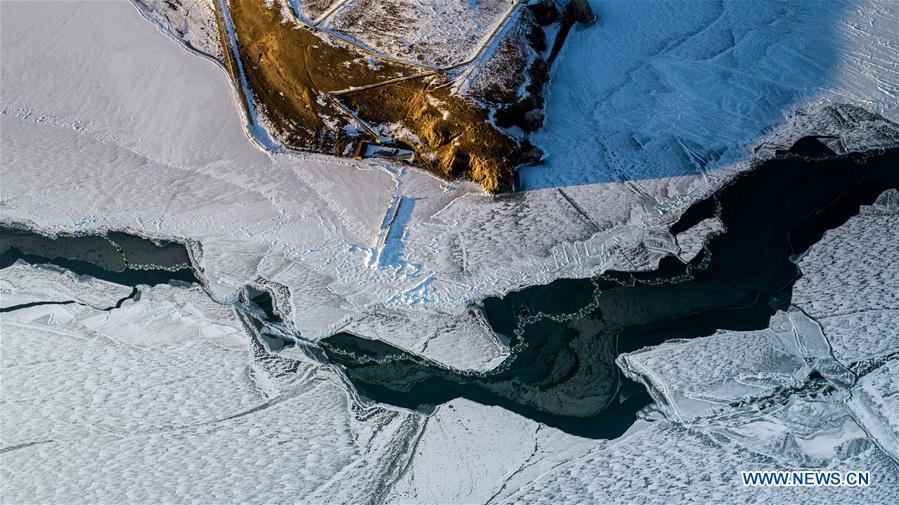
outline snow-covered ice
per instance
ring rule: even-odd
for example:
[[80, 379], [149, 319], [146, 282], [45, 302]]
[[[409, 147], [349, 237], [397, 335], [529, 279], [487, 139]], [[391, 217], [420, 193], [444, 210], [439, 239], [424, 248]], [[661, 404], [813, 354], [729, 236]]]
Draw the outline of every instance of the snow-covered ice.
[[899, 351], [899, 250], [896, 246], [899, 242], [899, 191], [893, 190], [883, 194], [874, 205], [862, 207], [859, 213], [843, 226], [831, 231], [798, 262], [805, 275], [796, 283], [792, 302], [817, 320], [833, 348], [835, 357], [845, 364], [886, 356]]
[[[410, 455], [396, 449], [418, 432], [420, 421], [409, 415], [376, 408], [366, 410], [352, 407], [352, 398], [331, 370], [297, 361], [285, 365], [273, 357], [255, 356], [248, 338], [232, 308], [214, 302], [198, 287], [143, 287], [138, 301], [126, 301], [121, 308], [107, 313], [84, 305], [90, 298], [78, 298], [79, 304], [34, 306], [2, 314], [2, 425], [4, 502], [77, 503], [152, 501], [255, 502], [292, 501], [302, 496], [316, 502], [328, 497], [351, 503], [358, 488], [341, 490], [341, 482], [353, 482], [369, 491], [377, 487], [368, 479], [389, 481], [388, 469]], [[36, 289], [18, 284], [23, 295], [41, 296], [44, 283], [60, 274], [44, 267], [27, 272]], [[4, 279], [26, 275], [3, 270]], [[380, 471], [369, 470], [378, 458]]]
[[[896, 120], [899, 113], [899, 63], [896, 59], [899, 10], [888, 2], [872, 1], [797, 2], [685, 2], [676, 0], [649, 2], [591, 1], [600, 19], [596, 26], [573, 30], [555, 67], [548, 95], [545, 127], [531, 138], [536, 145], [548, 147], [548, 164], [523, 170], [523, 184], [529, 188], [585, 186], [630, 179], [640, 188], [644, 180], [705, 173], [733, 164], [746, 156], [761, 134], [786, 120], [798, 108], [810, 103], [849, 102]], [[570, 193], [591, 214], [602, 215], [605, 207], [586, 189]], [[652, 186], [644, 188], [649, 195], [663, 198], [683, 195], [666, 195]]]
[[76, 301], [97, 309], [112, 307], [120, 300], [128, 296], [132, 290], [128, 287], [87, 276], [80, 276], [59, 267], [39, 265], [35, 266], [19, 261], [4, 270], [0, 282], [0, 308], [9, 308], [21, 305], [39, 302], [59, 302]]

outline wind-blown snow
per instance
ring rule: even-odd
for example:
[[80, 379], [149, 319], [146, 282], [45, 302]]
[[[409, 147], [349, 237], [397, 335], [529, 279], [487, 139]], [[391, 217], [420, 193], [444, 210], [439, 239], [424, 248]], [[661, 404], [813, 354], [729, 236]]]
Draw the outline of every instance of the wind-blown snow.
[[[860, 2], [687, 2], [679, 1], [641, 2], [591, 1], [600, 18], [596, 26], [572, 31], [554, 70], [547, 101], [545, 127], [531, 137], [534, 143], [548, 150], [548, 164], [522, 170], [523, 185], [530, 188], [591, 185], [628, 179], [654, 196], [660, 192], [642, 180], [705, 173], [743, 159], [762, 133], [787, 119], [796, 109], [809, 103], [848, 102], [896, 120], [899, 115], [899, 63], [896, 58], [899, 12], [894, 3], [867, 0]], [[591, 214], [603, 215], [605, 206], [584, 189], [570, 193]]]
[[886, 453], [890, 455], [895, 460], [899, 459], [899, 416], [895, 413], [899, 412], [899, 392], [895, 384], [895, 378], [899, 371], [899, 358], [894, 358], [861, 379], [853, 390], [849, 406], [856, 416], [859, 422]]
[[896, 267], [899, 262], [899, 252], [896, 247], [899, 235], [899, 191], [891, 190], [882, 194], [874, 205], [862, 207], [859, 214], [837, 229], [831, 231], [798, 262], [805, 275], [796, 282], [792, 301], [817, 321], [832, 348], [834, 358], [860, 375], [852, 389], [848, 404], [859, 422], [881, 447], [896, 460], [899, 456], [899, 394], [894, 378], [899, 364], [899, 274]]
[[[200, 288], [161, 286], [141, 288], [141, 297], [107, 313], [79, 303], [71, 305], [42, 305], [2, 314], [2, 389], [3, 497], [8, 503], [239, 502], [270, 503], [296, 500], [352, 502], [361, 488], [368, 492], [396, 478], [389, 471], [410, 456], [401, 449], [421, 428], [416, 417], [377, 408], [359, 410], [350, 408], [352, 398], [331, 369], [306, 363], [284, 364], [274, 357], [254, 354], [248, 338], [232, 308], [212, 302]], [[2, 275], [16, 279], [23, 296], [42, 296], [44, 284], [60, 274], [47, 268], [18, 269]]]
[[[883, 194], [874, 205], [862, 207], [859, 214], [838, 229], [832, 230], [802, 258], [799, 265], [805, 275], [796, 282], [793, 302], [819, 321], [833, 348], [835, 357], [846, 364], [886, 356], [899, 351], [899, 250], [896, 246], [899, 242], [899, 192], [893, 190]], [[891, 334], [893, 338], [882, 338]]]
[[[641, 421], [627, 434], [615, 440], [596, 444], [586, 453], [556, 466], [497, 503], [635, 503], [658, 504], [683, 503], [838, 503], [845, 504], [890, 503], [895, 497], [895, 489], [899, 482], [894, 462], [863, 438], [862, 433], [835, 401], [796, 400], [786, 407], [772, 412], [762, 418], [721, 419], [716, 425], [697, 427], [680, 425], [666, 420]], [[743, 488], [738, 470], [796, 469], [802, 460], [802, 446], [788, 451], [776, 444], [792, 441], [809, 433], [803, 422], [808, 416], [815, 416], [817, 429], [824, 427], [824, 438], [837, 442], [843, 457], [815, 468], [843, 470], [868, 469], [877, 481], [867, 488]], [[772, 439], [764, 451], [757, 442], [759, 436], [768, 434]]]

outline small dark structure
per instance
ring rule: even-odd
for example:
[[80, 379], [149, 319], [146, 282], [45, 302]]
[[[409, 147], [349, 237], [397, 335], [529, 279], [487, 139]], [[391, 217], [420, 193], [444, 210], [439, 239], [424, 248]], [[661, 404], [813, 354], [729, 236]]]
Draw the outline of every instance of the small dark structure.
[[539, 0], [538, 2], [528, 5], [529, 8], [536, 22], [541, 26], [546, 26], [558, 22], [560, 18], [560, 12], [555, 0]]
[[412, 162], [414, 159], [414, 151], [397, 147], [393, 147], [377, 144], [370, 143], [365, 141], [358, 141], [353, 148], [353, 155], [354, 159], [373, 158], [392, 159], [390, 160]]
[[566, 17], [572, 21], [589, 25], [596, 21], [596, 17], [592, 10], [588, 0], [572, 0], [566, 5], [565, 12]]

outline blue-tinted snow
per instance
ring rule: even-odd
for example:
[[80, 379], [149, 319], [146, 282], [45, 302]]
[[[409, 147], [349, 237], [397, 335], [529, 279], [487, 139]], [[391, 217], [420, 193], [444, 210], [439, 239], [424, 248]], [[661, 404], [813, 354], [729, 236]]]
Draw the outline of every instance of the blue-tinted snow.
[[595, 26], [573, 30], [554, 69], [548, 97], [545, 127], [531, 137], [534, 143], [547, 150], [547, 164], [522, 170], [524, 188], [534, 189], [681, 176], [720, 168], [744, 157], [765, 130], [776, 126], [796, 109], [814, 101], [832, 99], [858, 104], [895, 119], [899, 109], [899, 66], [896, 62], [898, 18], [896, 6], [874, 2], [789, 2], [645, 1], [592, 1], [600, 20]]

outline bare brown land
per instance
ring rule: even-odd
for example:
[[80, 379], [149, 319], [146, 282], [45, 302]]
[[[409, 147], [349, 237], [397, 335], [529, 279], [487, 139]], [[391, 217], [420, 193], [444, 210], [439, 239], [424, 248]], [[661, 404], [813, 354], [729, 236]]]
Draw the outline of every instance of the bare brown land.
[[[272, 133], [290, 148], [349, 156], [353, 143], [363, 140], [392, 144], [414, 150], [416, 164], [443, 177], [470, 179], [480, 184], [489, 192], [505, 191], [511, 187], [515, 168], [534, 152], [525, 145], [490, 124], [486, 107], [474, 100], [451, 93], [446, 77], [436, 74], [416, 77], [371, 88], [333, 96], [329, 93], [422, 74], [422, 68], [383, 61], [319, 32], [314, 32], [301, 25], [283, 20], [277, 1], [269, 8], [264, 0], [227, 0], [237, 39], [240, 57], [257, 107], [271, 124]], [[232, 78], [239, 83], [234, 66], [230, 65]], [[223, 39], [223, 46], [229, 47], [228, 39]]]

